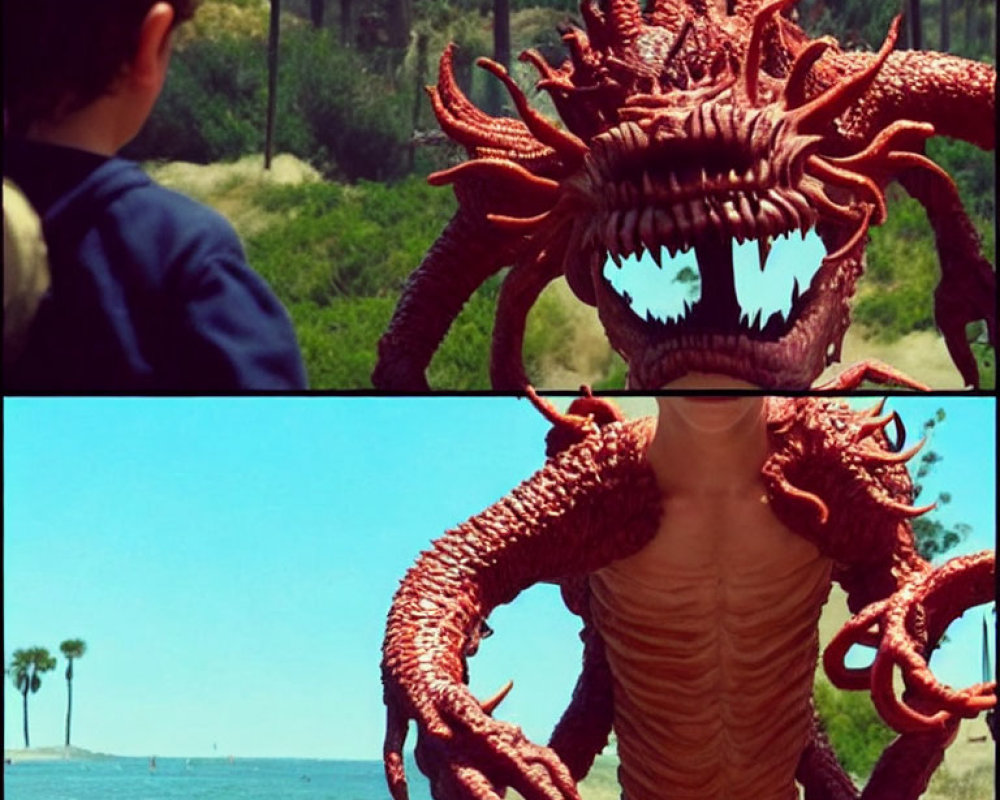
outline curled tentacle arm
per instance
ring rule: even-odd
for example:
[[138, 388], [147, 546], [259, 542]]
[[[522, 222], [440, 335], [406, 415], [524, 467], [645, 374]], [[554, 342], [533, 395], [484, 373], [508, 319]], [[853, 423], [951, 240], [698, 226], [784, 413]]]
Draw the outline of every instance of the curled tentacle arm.
[[385, 390], [420, 391], [428, 388], [425, 372], [435, 351], [464, 304], [484, 281], [502, 268], [508, 259], [510, 235], [475, 221], [464, 208], [457, 213], [416, 270], [408, 279], [388, 328], [379, 341], [377, 362], [372, 378], [374, 387]]
[[498, 390], [522, 390], [529, 384], [524, 368], [522, 352], [524, 336], [529, 311], [545, 287], [559, 276], [559, 264], [546, 255], [534, 261], [520, 262], [514, 266], [502, 284], [498, 302], [498, 310], [493, 335], [490, 370], [492, 387]]
[[[865, 681], [870, 685], [874, 704], [883, 718], [895, 729], [905, 733], [940, 732], [956, 717], [972, 717], [995, 706], [995, 682], [974, 685], [957, 691], [937, 681], [927, 663], [928, 656], [950, 623], [970, 607], [990, 601], [994, 597], [995, 557], [991, 551], [954, 558], [935, 570], [916, 571], [903, 580], [896, 592], [886, 599], [865, 608], [834, 637], [824, 654], [824, 665], [832, 682], [842, 688], [860, 688]], [[863, 669], [849, 669], [843, 664], [846, 653], [854, 643], [877, 645], [877, 653], [871, 666]], [[896, 666], [901, 669], [906, 692], [903, 698], [896, 697], [891, 677]]]
[[982, 254], [978, 235], [964, 208], [954, 183], [946, 174], [926, 169], [910, 169], [897, 178], [908, 193], [923, 205], [934, 230], [941, 267], [941, 280], [935, 291], [935, 320], [945, 339], [947, 347], [967, 386], [979, 387], [978, 367], [967, 340], [966, 324], [978, 320], [985, 320], [990, 345], [996, 348], [996, 275], [991, 265]]
[[[390, 609], [383, 653], [384, 696], [389, 712], [385, 756], [387, 777], [395, 800], [407, 797], [401, 752], [406, 720], [416, 719], [418, 731], [416, 754], [422, 770], [430, 777], [435, 797], [493, 800], [510, 785], [529, 800], [578, 797], [572, 775], [552, 750], [532, 744], [516, 726], [491, 718], [464, 685], [465, 661], [480, 625], [495, 606], [508, 602], [529, 585], [585, 573], [638, 549], [654, 535], [659, 513], [659, 496], [652, 473], [642, 460], [642, 432], [636, 427], [613, 423], [548, 462], [543, 469], [501, 501], [435, 542], [405, 577]], [[624, 534], [614, 537], [601, 534], [610, 529]]]

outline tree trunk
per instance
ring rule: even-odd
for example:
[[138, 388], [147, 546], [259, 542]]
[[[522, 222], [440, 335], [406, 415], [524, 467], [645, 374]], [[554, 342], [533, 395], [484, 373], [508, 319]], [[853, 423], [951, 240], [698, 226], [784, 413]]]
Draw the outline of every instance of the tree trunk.
[[270, 0], [269, 44], [268, 49], [268, 90], [266, 120], [264, 170], [270, 169], [274, 143], [274, 130], [277, 84], [279, 31], [280, 21], [280, 0]]
[[950, 48], [950, 10], [948, 0], [941, 0], [940, 5], [940, 11], [941, 15], [940, 24], [940, 39], [939, 48], [941, 52], [949, 52]]
[[69, 659], [69, 665], [67, 668], [67, 691], [68, 695], [66, 719], [65, 740], [65, 745], [68, 749], [70, 745], [70, 731], [71, 721], [72, 699], [72, 659]]
[[28, 718], [28, 688], [26, 683], [23, 693], [22, 691], [23, 699], [23, 731], [26, 750], [30, 748]]
[[[494, 0], [493, 7], [493, 59], [509, 70], [511, 58], [510, 27], [510, 5], [509, 0]], [[500, 82], [490, 78], [488, 84], [487, 105], [490, 112], [494, 114], [500, 114], [503, 106], [503, 94]]]
[[428, 62], [428, 46], [429, 36], [426, 30], [419, 30], [416, 39], [416, 63], [414, 72], [415, 86], [411, 122], [411, 133], [408, 156], [408, 169], [412, 172], [414, 168], [416, 143], [415, 136], [419, 122], [420, 111], [424, 96], [422, 89], [427, 80]]
[[509, 70], [511, 63], [510, 5], [509, 0], [494, 0], [494, 60]]
[[322, 28], [323, 24], [326, 0], [310, 0], [310, 17], [313, 27], [317, 29]]
[[405, 51], [409, 44], [412, 19], [412, 0], [387, 0], [385, 7], [386, 15], [386, 31], [388, 39], [388, 45], [390, 49]]
[[912, 49], [917, 50], [923, 49], [922, 36], [922, 25], [920, 9], [920, 0], [908, 0], [908, 5], [910, 21], [911, 37], [911, 45]]
[[340, 43], [342, 47], [350, 47], [353, 45], [352, 22], [352, 0], [340, 0]]

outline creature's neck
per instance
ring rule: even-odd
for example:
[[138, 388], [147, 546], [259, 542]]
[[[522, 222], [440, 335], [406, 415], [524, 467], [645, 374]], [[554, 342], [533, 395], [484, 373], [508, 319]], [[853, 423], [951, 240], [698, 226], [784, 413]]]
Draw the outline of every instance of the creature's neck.
[[715, 404], [710, 404], [687, 398], [662, 398], [655, 430], [647, 451], [647, 457], [663, 493], [675, 496], [681, 494], [716, 495], [739, 494], [758, 484], [761, 478], [761, 469], [768, 454], [768, 441], [765, 421], [763, 399], [747, 398]]

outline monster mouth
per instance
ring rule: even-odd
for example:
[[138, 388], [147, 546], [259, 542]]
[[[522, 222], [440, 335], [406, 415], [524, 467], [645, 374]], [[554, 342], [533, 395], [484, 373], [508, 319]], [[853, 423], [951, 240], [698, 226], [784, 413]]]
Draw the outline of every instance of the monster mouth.
[[630, 385], [634, 388], [658, 388], [688, 372], [718, 372], [768, 388], [807, 389], [826, 365], [837, 360], [847, 317], [846, 297], [852, 284], [845, 273], [845, 247], [853, 251], [857, 236], [826, 232], [837, 252], [830, 257], [828, 244], [808, 221], [800, 228], [775, 233], [759, 230], [761, 237], [729, 236], [712, 224], [692, 243], [662, 244], [638, 242], [630, 248], [623, 247], [619, 236], [610, 246], [597, 246], [592, 249], [591, 273], [598, 310], [613, 345], [630, 365]]

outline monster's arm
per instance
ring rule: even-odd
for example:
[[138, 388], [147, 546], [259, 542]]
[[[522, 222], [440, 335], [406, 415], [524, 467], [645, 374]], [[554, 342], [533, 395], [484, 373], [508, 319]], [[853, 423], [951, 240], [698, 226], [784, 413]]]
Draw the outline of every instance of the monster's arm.
[[[932, 123], [935, 134], [969, 142], [984, 150], [993, 150], [996, 126], [995, 107], [996, 72], [994, 66], [941, 53], [922, 51], [898, 51], [891, 54], [863, 100], [855, 104], [837, 123], [844, 136], [866, 142], [895, 121], [902, 119]], [[839, 53], [819, 63], [832, 67], [827, 74], [833, 83], [841, 80], [843, 76], [860, 71], [875, 58], [874, 54], [858, 53]]]
[[[907, 800], [920, 796], [956, 734], [960, 717], [972, 717], [995, 705], [995, 683], [977, 685], [958, 691], [937, 682], [926, 661], [949, 624], [970, 607], [994, 599], [995, 561], [993, 552], [982, 553], [954, 558], [935, 570], [916, 556], [896, 560], [889, 569], [874, 575], [870, 565], [845, 570], [841, 578], [853, 610], [864, 606], [834, 638], [824, 653], [824, 665], [833, 683], [843, 689], [868, 689], [882, 718], [901, 735], [882, 753], [861, 798], [896, 797]], [[878, 648], [871, 667], [851, 670], [843, 664], [848, 648], [857, 643]], [[871, 585], [898, 580], [898, 588], [885, 599], [869, 602]], [[900, 667], [906, 692], [897, 698], [892, 679], [896, 667]]]
[[963, 206], [954, 182], [945, 172], [926, 169], [911, 169], [899, 175], [898, 179], [908, 193], [923, 205], [934, 231], [941, 268], [941, 279], [935, 291], [935, 320], [944, 337], [948, 349], [966, 384], [974, 387], [979, 385], [978, 367], [968, 342], [965, 328], [968, 323], [981, 319], [986, 321], [989, 344], [996, 348], [996, 275], [990, 263], [982, 254], [978, 235]]
[[476, 647], [480, 625], [494, 607], [512, 600], [521, 590], [541, 581], [554, 581], [585, 573], [637, 550], [653, 536], [659, 511], [658, 495], [652, 473], [643, 462], [636, 429], [614, 423], [550, 460], [543, 469], [504, 499], [435, 542], [406, 575], [389, 611], [382, 669], [388, 716], [385, 756], [387, 776], [395, 800], [406, 797], [401, 750], [409, 719], [415, 719], [418, 727], [417, 759], [437, 798], [496, 798], [500, 787], [511, 785], [527, 798], [578, 797], [571, 775], [551, 750], [531, 744], [516, 726], [493, 720], [465, 686], [465, 659]]
[[507, 245], [501, 234], [473, 216], [468, 209], [459, 210], [404, 286], [401, 299], [387, 330], [378, 343], [378, 361], [372, 377], [373, 385], [378, 389], [412, 391], [428, 389], [425, 371], [433, 355], [461, 308], [481, 284], [504, 265]]

